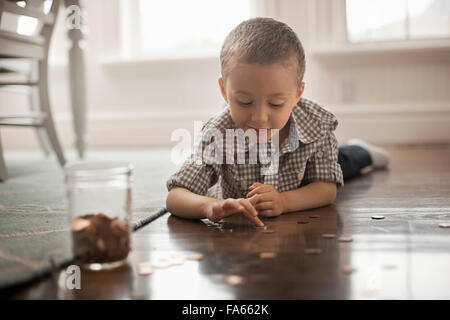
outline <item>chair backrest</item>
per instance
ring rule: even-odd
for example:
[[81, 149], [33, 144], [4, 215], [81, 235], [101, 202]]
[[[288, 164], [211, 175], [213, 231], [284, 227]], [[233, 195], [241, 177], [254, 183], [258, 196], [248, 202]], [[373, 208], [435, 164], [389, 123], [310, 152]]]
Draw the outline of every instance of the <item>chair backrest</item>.
[[47, 59], [50, 42], [59, 9], [60, 0], [30, 0], [22, 1], [0, 0], [0, 57], [19, 57], [26, 58]]
[[56, 21], [60, 0], [32, 0], [22, 1], [0, 0], [0, 25], [6, 14], [9, 23], [8, 30], [10, 32], [15, 32], [22, 36], [33, 37], [40, 36], [48, 40], [50, 39], [53, 27]]

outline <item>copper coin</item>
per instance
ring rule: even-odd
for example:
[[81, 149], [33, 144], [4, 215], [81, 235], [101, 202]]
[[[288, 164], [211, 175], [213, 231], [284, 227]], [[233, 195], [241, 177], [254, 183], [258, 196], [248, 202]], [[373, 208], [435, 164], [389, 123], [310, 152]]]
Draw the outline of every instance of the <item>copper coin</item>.
[[260, 258], [263, 259], [274, 259], [276, 257], [276, 253], [274, 252], [261, 252], [259, 255]]
[[335, 238], [336, 235], [334, 234], [322, 234], [322, 238], [328, 239], [332, 239]]
[[343, 266], [345, 267], [341, 267], [343, 268], [341, 269], [344, 274], [350, 274], [356, 271], [357, 269], [350, 266]]
[[200, 253], [196, 253], [196, 254], [187, 255], [186, 258], [188, 260], [202, 260], [204, 257], [204, 255]]
[[310, 218], [320, 218], [320, 215], [309, 215]]
[[71, 226], [73, 231], [77, 232], [87, 228], [90, 224], [90, 221], [82, 218], [78, 218], [73, 221]]
[[244, 282], [244, 278], [238, 275], [231, 275], [226, 277], [226, 281], [228, 284], [233, 286], [242, 284]]
[[305, 249], [304, 251], [306, 254], [315, 255], [319, 254], [323, 251], [321, 249], [317, 248], [307, 248], [309, 249]]
[[276, 231], [269, 229], [265, 230], [264, 230], [261, 232], [269, 234], [269, 233], [273, 233]]
[[152, 273], [153, 272], [153, 268], [151, 263], [149, 262], [141, 262], [143, 263], [139, 263], [138, 267], [138, 271], [139, 275], [147, 275]]
[[450, 228], [450, 223], [442, 223], [438, 225], [440, 226], [438, 227], [443, 228]]
[[371, 218], [375, 220], [380, 220], [386, 218], [384, 216], [380, 215], [373, 215]]
[[341, 242], [352, 242], [353, 240], [353, 238], [349, 236], [342, 236], [337, 239]]

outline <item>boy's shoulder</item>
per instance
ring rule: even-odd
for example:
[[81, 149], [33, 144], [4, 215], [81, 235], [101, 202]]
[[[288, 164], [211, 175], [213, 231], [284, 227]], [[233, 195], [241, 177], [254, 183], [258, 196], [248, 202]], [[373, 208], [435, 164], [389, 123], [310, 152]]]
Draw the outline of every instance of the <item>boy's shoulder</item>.
[[293, 108], [292, 112], [294, 117], [296, 121], [301, 127], [310, 126], [320, 126], [324, 130], [328, 131], [332, 131], [336, 129], [338, 122], [337, 117], [330, 111], [320, 104], [310, 99], [305, 98], [301, 98], [297, 105]]

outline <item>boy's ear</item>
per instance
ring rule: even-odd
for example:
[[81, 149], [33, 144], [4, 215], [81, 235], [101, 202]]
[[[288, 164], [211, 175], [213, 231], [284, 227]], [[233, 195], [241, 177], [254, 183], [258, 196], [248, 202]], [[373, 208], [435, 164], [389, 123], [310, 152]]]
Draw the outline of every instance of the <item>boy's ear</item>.
[[303, 94], [305, 86], [305, 82], [302, 81], [299, 89], [297, 93], [296, 100], [297, 98], [297, 104], [298, 102], [301, 98]]
[[228, 103], [228, 100], [225, 87], [222, 77], [221, 76], [218, 80], [220, 89], [221, 91], [221, 93], [225, 101]]

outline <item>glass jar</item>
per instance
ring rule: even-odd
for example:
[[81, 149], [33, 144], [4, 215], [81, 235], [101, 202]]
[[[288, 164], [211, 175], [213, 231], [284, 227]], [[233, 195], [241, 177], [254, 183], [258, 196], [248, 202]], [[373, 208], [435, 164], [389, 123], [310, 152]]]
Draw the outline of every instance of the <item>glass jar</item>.
[[125, 162], [84, 162], [65, 166], [65, 174], [70, 228], [72, 236], [72, 247], [75, 260], [81, 267], [93, 270], [112, 269], [123, 265], [131, 249], [131, 233], [132, 201], [131, 194], [134, 170], [132, 164]]

